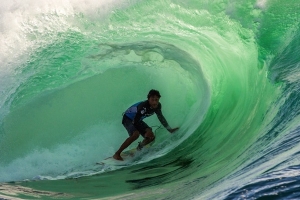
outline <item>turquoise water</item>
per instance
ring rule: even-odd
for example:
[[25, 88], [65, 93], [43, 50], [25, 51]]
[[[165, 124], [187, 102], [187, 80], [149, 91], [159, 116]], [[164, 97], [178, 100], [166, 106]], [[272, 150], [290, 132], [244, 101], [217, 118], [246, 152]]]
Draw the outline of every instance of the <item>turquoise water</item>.
[[[300, 1], [211, 1], [202, 0], [124, 1], [27, 1], [7, 2], [0, 6], [0, 35], [1, 39], [0, 70], [0, 197], [7, 198], [11, 197], [25, 199], [42, 198], [97, 199], [234, 199], [267, 197], [276, 199], [291, 199], [299, 197], [299, 125], [300, 29]], [[156, 141], [152, 148], [135, 157], [126, 167], [105, 167], [94, 164], [114, 153], [128, 136], [121, 123], [122, 114], [131, 104], [146, 99], [147, 92], [153, 88], [160, 91], [163, 113], [172, 127], [181, 127], [178, 131], [171, 135], [164, 129], [155, 129], [160, 125], [155, 115], [145, 121], [156, 130]]]

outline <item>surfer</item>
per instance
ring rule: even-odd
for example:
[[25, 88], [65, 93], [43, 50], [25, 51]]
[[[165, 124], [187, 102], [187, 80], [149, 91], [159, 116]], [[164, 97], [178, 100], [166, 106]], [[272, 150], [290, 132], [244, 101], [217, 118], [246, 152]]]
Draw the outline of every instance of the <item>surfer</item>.
[[126, 110], [123, 116], [122, 123], [128, 132], [129, 136], [123, 143], [117, 152], [113, 156], [114, 159], [119, 160], [123, 160], [120, 154], [125, 149], [141, 135], [145, 139], [139, 143], [137, 149], [140, 150], [146, 145], [153, 141], [156, 138], [151, 128], [143, 121], [143, 119], [152, 115], [155, 113], [162, 124], [171, 134], [179, 128], [171, 128], [163, 115], [161, 110], [162, 106], [159, 100], [161, 96], [159, 91], [151, 89], [147, 96], [147, 100], [136, 103]]

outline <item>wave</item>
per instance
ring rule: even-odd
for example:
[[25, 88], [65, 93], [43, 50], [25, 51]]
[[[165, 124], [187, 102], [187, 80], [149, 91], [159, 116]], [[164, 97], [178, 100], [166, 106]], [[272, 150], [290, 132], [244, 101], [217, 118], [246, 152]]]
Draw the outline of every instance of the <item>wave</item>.
[[[69, 178], [80, 177], [77, 181], [86, 183], [92, 196], [101, 197], [128, 194], [133, 189], [140, 189], [133, 198], [150, 197], [149, 187], [162, 188], [160, 192], [153, 194], [157, 197], [234, 199], [242, 196], [244, 191], [266, 186], [267, 190], [247, 193], [248, 197], [258, 198], [272, 193], [273, 185], [266, 182], [265, 177], [272, 179], [278, 171], [283, 175], [298, 166], [297, 156], [299, 149], [297, 141], [298, 121], [299, 28], [299, 17], [296, 0], [283, 8], [283, 3], [264, 1], [224, 2], [216, 4], [204, 1], [191, 1], [185, 2], [164, 0], [166, 1], [138, 1], [106, 2], [102, 1], [50, 2], [43, 1], [39, 2], [27, 1], [30, 6], [20, 2], [1, 6], [2, 22], [13, 17], [19, 20], [11, 24], [2, 23], [1, 38], [6, 38], [1, 59], [1, 100], [0, 182], [4, 182], [41, 179], [52, 180], [50, 187], [47, 181], [29, 182], [26, 186], [34, 188], [38, 185], [45, 190], [55, 191], [53, 184], [59, 185], [69, 194], [76, 195], [74, 190], [67, 189], [75, 186], [64, 181]], [[107, 169], [95, 167], [94, 163], [113, 154], [127, 136], [120, 123], [122, 112], [132, 103], [145, 99], [148, 91], [153, 88], [158, 89], [162, 95], [163, 111], [171, 126], [180, 126], [179, 132], [171, 136], [163, 128], [157, 131], [156, 147], [142, 158], [126, 168], [109, 170], [110, 176], [105, 176]], [[119, 184], [121, 191], [102, 190], [95, 192], [93, 179], [106, 186]], [[158, 120], [153, 117], [146, 122], [152, 125], [159, 125]], [[282, 192], [282, 196], [291, 194]]]

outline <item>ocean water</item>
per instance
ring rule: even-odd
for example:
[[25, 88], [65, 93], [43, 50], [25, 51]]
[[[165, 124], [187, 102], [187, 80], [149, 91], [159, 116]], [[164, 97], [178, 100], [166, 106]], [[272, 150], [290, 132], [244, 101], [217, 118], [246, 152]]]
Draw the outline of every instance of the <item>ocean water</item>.
[[[275, 0], [143, 0], [76, 0], [72, 1], [44, 0], [39, 1], [27, 0], [4, 1], [0, 7], [0, 199], [208, 199], [300, 199], [300, 87], [300, 0], [283, 1]], [[121, 123], [122, 113], [133, 103], [146, 99], [148, 91], [153, 88], [161, 92], [162, 110], [171, 127], [181, 127], [175, 134], [169, 134], [165, 129], [159, 128], [160, 122], [153, 116], [145, 120], [155, 130], [156, 140], [152, 147], [138, 154], [124, 166], [104, 166], [94, 164], [113, 154], [128, 136]], [[135, 147], [139, 139], [129, 147]]]

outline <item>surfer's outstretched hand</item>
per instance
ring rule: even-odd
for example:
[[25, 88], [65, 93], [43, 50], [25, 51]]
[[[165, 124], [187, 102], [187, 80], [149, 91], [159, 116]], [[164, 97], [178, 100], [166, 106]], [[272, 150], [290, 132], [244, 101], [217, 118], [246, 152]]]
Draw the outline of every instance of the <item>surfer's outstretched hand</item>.
[[178, 130], [180, 128], [178, 127], [172, 129], [168, 129], [169, 132], [172, 133]]

